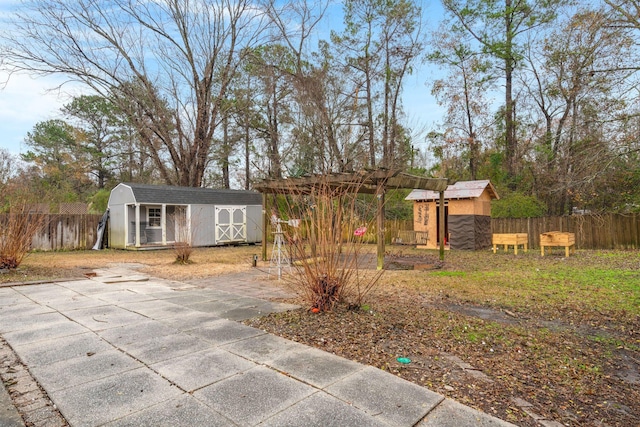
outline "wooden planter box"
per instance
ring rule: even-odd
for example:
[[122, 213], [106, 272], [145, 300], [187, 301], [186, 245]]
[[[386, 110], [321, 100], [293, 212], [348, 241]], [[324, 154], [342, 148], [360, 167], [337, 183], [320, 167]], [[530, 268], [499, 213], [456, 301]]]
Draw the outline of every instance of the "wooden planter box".
[[572, 252], [575, 250], [575, 234], [573, 233], [553, 231], [540, 234], [540, 238], [541, 256], [545, 256], [545, 247], [565, 247], [565, 256], [569, 258], [570, 248]]
[[426, 245], [428, 240], [428, 232], [422, 231], [400, 230], [402, 231], [398, 231], [398, 237], [393, 240], [393, 244], [418, 245]]
[[508, 246], [511, 245], [514, 247], [514, 252], [516, 256], [518, 253], [518, 246], [523, 244], [524, 252], [527, 252], [528, 248], [528, 237], [527, 233], [511, 233], [507, 234], [492, 234], [493, 253], [496, 253], [497, 247], [499, 245], [504, 245], [504, 250], [508, 252]]

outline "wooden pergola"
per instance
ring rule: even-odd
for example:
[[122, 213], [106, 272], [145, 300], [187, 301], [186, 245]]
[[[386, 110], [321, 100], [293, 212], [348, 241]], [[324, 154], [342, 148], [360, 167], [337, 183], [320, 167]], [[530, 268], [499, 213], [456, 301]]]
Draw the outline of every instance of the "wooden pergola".
[[267, 179], [254, 186], [254, 189], [262, 193], [263, 199], [263, 233], [262, 260], [267, 261], [267, 225], [269, 220], [266, 208], [267, 194], [310, 194], [321, 185], [349, 188], [353, 188], [356, 192], [364, 194], [375, 194], [377, 201], [377, 266], [379, 270], [383, 269], [385, 248], [384, 236], [385, 224], [385, 192], [390, 189], [419, 189], [440, 192], [440, 237], [440, 258], [444, 258], [444, 193], [449, 183], [447, 178], [427, 178], [405, 173], [400, 170], [382, 169], [345, 173], [337, 173], [280, 179], [281, 180]]

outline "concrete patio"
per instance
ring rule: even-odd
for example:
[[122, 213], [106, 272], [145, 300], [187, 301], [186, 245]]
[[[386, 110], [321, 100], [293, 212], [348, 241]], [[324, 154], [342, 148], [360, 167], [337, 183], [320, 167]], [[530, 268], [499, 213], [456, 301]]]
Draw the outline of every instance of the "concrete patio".
[[[73, 426], [345, 426], [504, 426], [511, 425], [388, 373], [240, 324], [238, 320], [296, 308], [291, 305], [264, 300], [274, 288], [261, 287], [258, 279], [241, 275], [207, 279], [210, 283], [182, 283], [145, 277], [125, 267], [97, 271], [97, 277], [63, 282], [0, 288], [0, 333], [46, 392], [68, 423]], [[10, 425], [9, 412], [0, 411], [0, 425]], [[242, 292], [233, 292], [234, 281], [245, 286]]]

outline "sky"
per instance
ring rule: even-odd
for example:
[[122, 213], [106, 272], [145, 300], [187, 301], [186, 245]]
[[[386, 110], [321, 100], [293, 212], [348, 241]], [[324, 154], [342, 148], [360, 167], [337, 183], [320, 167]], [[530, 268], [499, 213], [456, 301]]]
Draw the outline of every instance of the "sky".
[[0, 146], [15, 155], [26, 150], [23, 140], [38, 122], [60, 117], [59, 110], [70, 99], [68, 94], [53, 90], [59, 83], [59, 79], [51, 77], [45, 78], [33, 78], [27, 75], [15, 75], [10, 76], [6, 73], [0, 71], [0, 131]]
[[[14, 155], [26, 152], [27, 148], [24, 142], [26, 136], [38, 122], [52, 119], [61, 118], [60, 108], [71, 100], [72, 95], [76, 95], [82, 90], [77, 86], [65, 85], [61, 91], [54, 89], [64, 81], [62, 77], [33, 77], [22, 74], [9, 75], [0, 69], [0, 149], [5, 149]], [[430, 93], [430, 82], [437, 76], [438, 70], [428, 65], [418, 65], [414, 73], [406, 78], [403, 96], [403, 102], [409, 126], [414, 128], [423, 127], [431, 127], [441, 118], [442, 110]], [[425, 0], [422, 6], [428, 27], [433, 28], [442, 14], [440, 2], [436, 0]], [[13, 0], [0, 0], [0, 15], [5, 15], [9, 7], [17, 2]], [[415, 141], [415, 145], [421, 145], [423, 141]]]

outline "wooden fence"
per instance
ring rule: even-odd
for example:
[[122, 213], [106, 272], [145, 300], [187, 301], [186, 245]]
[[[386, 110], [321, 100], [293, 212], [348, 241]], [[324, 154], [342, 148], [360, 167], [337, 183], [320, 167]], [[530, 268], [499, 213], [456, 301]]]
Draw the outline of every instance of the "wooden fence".
[[[553, 231], [571, 232], [575, 233], [577, 249], [640, 249], [640, 214], [604, 214], [600, 215], [581, 215], [557, 217], [523, 218], [519, 219], [507, 218], [492, 218], [492, 233], [527, 233], [529, 237], [529, 248], [539, 248], [539, 235], [544, 232]], [[32, 248], [36, 250], [64, 250], [91, 249], [95, 243], [97, 228], [101, 215], [50, 214], [44, 231], [33, 238]], [[413, 229], [413, 221], [409, 220], [386, 220], [385, 243], [390, 243], [404, 231]], [[374, 225], [368, 229], [363, 239], [366, 243], [376, 243], [376, 230]], [[8, 214], [0, 214], [0, 219]]]
[[575, 233], [576, 249], [640, 249], [640, 214], [601, 214], [599, 215], [577, 215], [557, 217], [524, 218], [520, 219], [506, 218], [492, 218], [492, 233], [527, 233], [529, 238], [529, 248], [539, 248], [539, 235], [544, 232], [557, 231]]
[[[41, 233], [34, 236], [31, 248], [35, 250], [51, 251], [52, 250], [68, 250], [91, 249], [95, 243], [97, 236], [97, 227], [102, 215], [86, 214], [46, 214], [45, 226]], [[3, 222], [8, 214], [0, 214], [0, 223], [5, 223]]]

